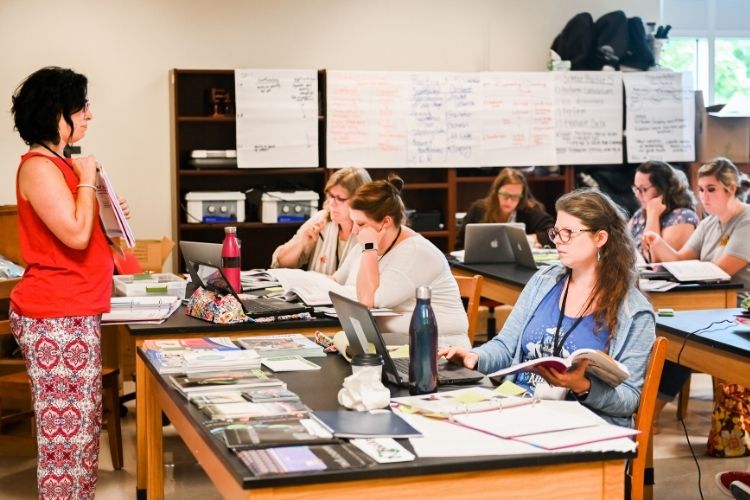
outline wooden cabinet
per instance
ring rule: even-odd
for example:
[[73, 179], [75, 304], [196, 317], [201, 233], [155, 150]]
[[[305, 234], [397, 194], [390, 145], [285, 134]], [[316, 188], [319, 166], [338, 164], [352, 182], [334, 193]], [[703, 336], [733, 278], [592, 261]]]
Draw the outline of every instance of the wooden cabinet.
[[[319, 72], [319, 168], [270, 168], [266, 169], [196, 168], [189, 164], [191, 150], [199, 149], [235, 149], [236, 124], [233, 116], [214, 116], [209, 97], [211, 88], [225, 89], [234, 95], [234, 70], [195, 70], [173, 69], [171, 73], [171, 89], [173, 198], [173, 239], [203, 241], [220, 243], [223, 239], [225, 223], [188, 223], [185, 195], [192, 191], [233, 191], [293, 189], [315, 190], [323, 200], [323, 190], [328, 174], [325, 164], [325, 72]], [[466, 210], [474, 200], [484, 197], [500, 168], [404, 168], [400, 169], [370, 169], [373, 179], [385, 178], [393, 170], [406, 181], [403, 196], [406, 207], [421, 212], [438, 212], [441, 226], [421, 233], [443, 251], [453, 250], [457, 231], [455, 213]], [[299, 227], [299, 223], [266, 224], [259, 222], [258, 214], [247, 210], [246, 222], [238, 224], [238, 235], [242, 242], [242, 268], [268, 267], [274, 249], [290, 238]], [[528, 176], [529, 184], [536, 197], [553, 213], [555, 200], [573, 187], [573, 168], [563, 167], [558, 175]], [[176, 264], [179, 271], [185, 270], [181, 254]]]

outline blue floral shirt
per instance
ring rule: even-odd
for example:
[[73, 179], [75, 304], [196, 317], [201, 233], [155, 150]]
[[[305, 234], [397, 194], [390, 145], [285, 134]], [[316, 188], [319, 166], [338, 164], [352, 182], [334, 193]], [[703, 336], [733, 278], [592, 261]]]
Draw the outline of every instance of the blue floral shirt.
[[[695, 211], [688, 208], [676, 208], [668, 214], [662, 220], [662, 230], [670, 226], [678, 224], [691, 224], [696, 228], [700, 221]], [[645, 210], [641, 208], [630, 218], [631, 229], [631, 233], [634, 239], [639, 254], [643, 252], [641, 241], [642, 236], [645, 230], [646, 218], [646, 214]]]

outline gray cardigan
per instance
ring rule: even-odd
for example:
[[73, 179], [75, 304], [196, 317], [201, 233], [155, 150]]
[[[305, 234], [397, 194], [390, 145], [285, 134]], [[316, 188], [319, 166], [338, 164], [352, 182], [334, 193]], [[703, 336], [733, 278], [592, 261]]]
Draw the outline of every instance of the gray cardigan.
[[[626, 366], [631, 375], [626, 381], [614, 388], [587, 373], [591, 381], [591, 390], [582, 403], [610, 422], [618, 425], [633, 426], [632, 417], [638, 407], [642, 387], [652, 345], [655, 338], [655, 316], [651, 304], [639, 290], [632, 288], [628, 293], [618, 313], [617, 328], [610, 342], [609, 355]], [[484, 373], [489, 373], [521, 362], [522, 351], [521, 340], [524, 330], [543, 298], [566, 273], [566, 269], [558, 264], [542, 268], [532, 277], [524, 288], [503, 328], [492, 340], [472, 350], [479, 356], [477, 369]]]

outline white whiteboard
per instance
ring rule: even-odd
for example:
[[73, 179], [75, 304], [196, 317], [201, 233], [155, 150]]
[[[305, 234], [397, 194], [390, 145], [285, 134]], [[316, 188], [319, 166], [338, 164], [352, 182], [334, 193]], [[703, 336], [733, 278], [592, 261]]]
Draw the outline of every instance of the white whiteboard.
[[623, 73], [626, 98], [626, 121], [627, 155], [628, 162], [639, 163], [649, 160], [676, 161], [694, 161], [695, 157], [694, 133], [695, 129], [695, 105], [691, 74], [662, 71]]
[[559, 164], [583, 165], [592, 164], [621, 164], [623, 159], [622, 123], [623, 119], [622, 88], [622, 73], [610, 71], [565, 71], [555, 73], [556, 81], [555, 103], [556, 107], [556, 158]]
[[317, 70], [236, 69], [235, 74], [236, 126], [237, 159], [239, 168], [288, 167], [319, 167], [318, 128], [318, 95]]

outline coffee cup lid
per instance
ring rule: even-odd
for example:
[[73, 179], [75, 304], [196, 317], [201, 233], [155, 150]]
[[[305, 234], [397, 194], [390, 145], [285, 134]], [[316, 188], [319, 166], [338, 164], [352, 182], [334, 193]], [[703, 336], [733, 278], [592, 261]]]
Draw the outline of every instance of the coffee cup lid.
[[383, 360], [381, 355], [372, 353], [367, 353], [354, 356], [352, 360], [352, 365], [363, 366], [379, 366], [383, 364]]

